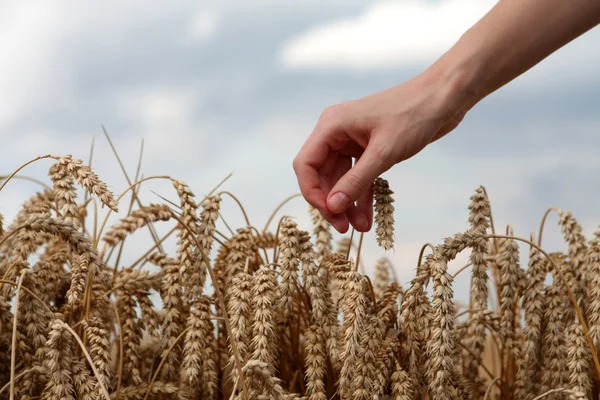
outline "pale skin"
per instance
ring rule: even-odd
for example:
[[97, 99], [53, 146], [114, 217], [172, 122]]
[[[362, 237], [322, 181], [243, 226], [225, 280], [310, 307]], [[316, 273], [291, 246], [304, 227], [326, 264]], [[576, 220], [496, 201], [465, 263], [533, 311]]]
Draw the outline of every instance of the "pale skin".
[[[600, 24], [600, 0], [500, 0], [493, 9], [464, 34], [454, 46], [421, 74], [399, 85], [357, 100], [349, 101], [328, 107], [324, 110], [313, 131], [294, 160], [293, 164], [301, 191], [306, 201], [318, 209], [337, 231], [345, 234], [351, 225], [359, 232], [370, 231], [373, 221], [372, 184], [376, 178], [395, 165], [417, 154], [429, 144], [446, 135], [459, 125], [468, 111], [484, 98], [531, 68], [548, 56], [571, 41]], [[589, 51], [599, 51], [590, 47]]]

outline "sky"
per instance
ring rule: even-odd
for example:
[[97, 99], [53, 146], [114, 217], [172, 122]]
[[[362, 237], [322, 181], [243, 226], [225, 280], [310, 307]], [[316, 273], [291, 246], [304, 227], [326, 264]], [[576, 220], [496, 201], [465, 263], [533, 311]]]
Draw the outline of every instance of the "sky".
[[[199, 199], [230, 173], [234, 173], [223, 187], [238, 196], [248, 212], [252, 224], [262, 229], [273, 209], [286, 197], [299, 192], [291, 163], [326, 106], [372, 94], [405, 81], [425, 70], [496, 3], [488, 0], [319, 1], [285, 2], [246, 0], [147, 2], [135, 0], [95, 2], [3, 2], [0, 6], [0, 173], [9, 173], [29, 159], [45, 153], [68, 154], [88, 161], [91, 142], [95, 140], [93, 167], [116, 194], [128, 187], [100, 127], [104, 124], [132, 177], [135, 173], [141, 140], [144, 144], [142, 175], [168, 175], [188, 183]], [[396, 250], [388, 252], [404, 285], [413, 277], [420, 247], [467, 229], [469, 197], [480, 184], [489, 191], [497, 230], [504, 231], [509, 223], [517, 236], [526, 237], [537, 228], [548, 206], [572, 211], [589, 236], [600, 221], [598, 178], [600, 141], [600, 29], [596, 28], [570, 44], [477, 105], [454, 132], [384, 174], [396, 196]], [[0, 194], [0, 211], [9, 220], [17, 212], [19, 204], [39, 188], [31, 182], [13, 181]], [[150, 181], [139, 192], [145, 203], [162, 201], [155, 193], [176, 201], [175, 189], [162, 181]], [[305, 200], [298, 198], [286, 204], [281, 213], [294, 216], [303, 229], [311, 229]], [[372, 233], [365, 235], [362, 260], [368, 273], [378, 257], [384, 255]], [[122, 263], [137, 259], [146, 249], [149, 238], [144, 230], [130, 239]], [[544, 245], [550, 250], [566, 250], [554, 215], [545, 231]], [[236, 228], [244, 223], [233, 201], [223, 200], [223, 216]], [[42, 161], [25, 169], [24, 174], [46, 180], [50, 161]], [[450, 267], [454, 272], [468, 261], [465, 254]], [[457, 288], [468, 283], [468, 274], [460, 276]]]

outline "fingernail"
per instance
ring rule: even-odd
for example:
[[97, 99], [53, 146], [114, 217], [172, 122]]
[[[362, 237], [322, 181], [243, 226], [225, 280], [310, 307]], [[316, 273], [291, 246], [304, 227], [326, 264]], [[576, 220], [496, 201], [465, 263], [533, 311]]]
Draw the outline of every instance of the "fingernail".
[[336, 214], [339, 214], [345, 211], [349, 204], [351, 200], [345, 194], [341, 192], [337, 192], [330, 197], [328, 201], [328, 207], [330, 211]]

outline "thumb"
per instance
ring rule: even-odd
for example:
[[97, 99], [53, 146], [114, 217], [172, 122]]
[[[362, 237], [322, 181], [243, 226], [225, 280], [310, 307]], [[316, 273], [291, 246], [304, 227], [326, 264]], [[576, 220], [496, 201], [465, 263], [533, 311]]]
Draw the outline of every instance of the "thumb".
[[389, 152], [385, 146], [377, 145], [374, 143], [369, 143], [363, 155], [357, 160], [355, 164], [346, 174], [341, 177], [331, 190], [327, 200], [327, 205], [330, 211], [334, 214], [341, 214], [352, 204], [360, 198], [363, 193], [367, 192], [377, 177], [385, 171], [388, 164]]

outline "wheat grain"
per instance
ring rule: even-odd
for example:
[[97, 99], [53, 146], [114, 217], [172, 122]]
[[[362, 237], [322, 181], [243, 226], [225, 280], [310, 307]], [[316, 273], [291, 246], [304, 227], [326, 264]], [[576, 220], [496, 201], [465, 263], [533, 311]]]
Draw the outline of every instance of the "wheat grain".
[[117, 203], [113, 198], [113, 194], [108, 189], [105, 183], [101, 181], [89, 166], [84, 165], [81, 160], [73, 159], [71, 155], [64, 156], [54, 156], [57, 162], [56, 167], [61, 170], [70, 175], [79, 182], [79, 184], [92, 194], [97, 195], [101, 202], [115, 212], [119, 211]]
[[590, 398], [592, 390], [592, 381], [590, 378], [589, 373], [591, 366], [591, 359], [587, 345], [585, 340], [585, 336], [583, 328], [579, 322], [576, 321], [567, 327], [567, 355], [568, 359], [567, 364], [569, 372], [569, 386], [572, 390], [584, 394], [576, 398]]
[[72, 338], [70, 334], [67, 330], [63, 321], [59, 319], [55, 319], [50, 323], [51, 330], [46, 345], [48, 352], [44, 364], [48, 371], [50, 378], [43, 392], [42, 397], [43, 400], [53, 400], [57, 399], [66, 400], [75, 400], [75, 394], [72, 379]]
[[137, 314], [135, 309], [136, 303], [132, 293], [119, 292], [117, 296], [117, 307], [121, 323], [124, 347], [124, 358], [125, 362], [124, 369], [124, 381], [127, 383], [131, 382], [134, 385], [139, 385], [142, 381], [139, 368], [139, 348], [141, 333], [140, 321], [137, 318]]
[[274, 373], [274, 366], [277, 365], [276, 330], [276, 317], [275, 313], [276, 297], [275, 291], [277, 286], [277, 281], [274, 272], [270, 269], [262, 268], [256, 272], [254, 285], [252, 289], [252, 308], [254, 313], [253, 317], [252, 334], [252, 359], [266, 363], [270, 371]]
[[[546, 274], [546, 262], [541, 256], [537, 248], [531, 246], [529, 255], [528, 278], [528, 287], [524, 294], [523, 298], [525, 325], [523, 332], [524, 339], [522, 368], [518, 369], [516, 378], [519, 383], [517, 386], [522, 387], [524, 391], [516, 393], [517, 396], [521, 397], [528, 393], [536, 393], [539, 381], [540, 373], [540, 368], [542, 324], [544, 309], [544, 300], [543, 296], [544, 282]], [[534, 241], [533, 234], [530, 241]]]
[[393, 192], [389, 187], [389, 183], [384, 178], [377, 178], [374, 184], [375, 216], [377, 243], [386, 250], [392, 249], [394, 245], [394, 205]]
[[426, 376], [428, 380], [430, 392], [434, 398], [442, 400], [451, 399], [448, 388], [452, 386], [452, 376], [453, 370], [452, 355], [454, 351], [454, 311], [452, 284], [452, 277], [448, 274], [446, 263], [438, 258], [437, 254], [433, 255], [431, 269], [431, 274], [434, 285], [433, 306], [434, 316], [432, 333], [427, 345], [427, 357]]
[[[85, 330], [89, 343], [89, 352], [95, 366], [101, 375], [96, 378], [106, 387], [110, 387], [111, 375], [109, 366], [110, 358], [110, 332], [106, 323], [99, 317], [93, 316], [83, 321]], [[100, 395], [100, 389], [98, 385], [92, 389], [98, 399]]]
[[316, 251], [319, 263], [323, 261], [324, 256], [330, 253], [333, 248], [332, 243], [331, 224], [325, 219], [317, 208], [310, 206], [309, 210], [312, 218], [313, 230], [316, 240]]
[[340, 289], [343, 294], [341, 307], [343, 315], [343, 324], [341, 332], [341, 342], [342, 350], [340, 358], [343, 362], [340, 374], [338, 390], [342, 399], [352, 398], [352, 382], [354, 378], [354, 368], [356, 363], [362, 330], [365, 326], [365, 321], [367, 314], [368, 300], [366, 283], [363, 276], [358, 272], [352, 270], [341, 274], [342, 287]]
[[564, 313], [565, 303], [565, 299], [557, 283], [555, 283], [546, 288], [545, 295], [546, 302], [545, 307], [544, 320], [545, 324], [542, 338], [543, 342], [542, 351], [542, 371], [541, 382], [542, 386], [541, 391], [545, 392], [555, 387], [560, 387], [566, 383], [564, 378], [567, 377], [567, 371], [566, 364], [562, 362], [567, 358], [565, 341], [566, 342], [564, 322], [562, 318]]
[[325, 339], [320, 325], [314, 322], [309, 328], [305, 334], [306, 360], [306, 393], [309, 400], [327, 400], [324, 381], [326, 370], [326, 350], [324, 345]]
[[[515, 241], [511, 239], [501, 241], [500, 251], [497, 256], [497, 263], [499, 267], [501, 276], [500, 287], [500, 308], [501, 312], [500, 331], [504, 341], [507, 350], [512, 351], [515, 347], [514, 304], [518, 278], [519, 276], [519, 258], [518, 247]], [[512, 235], [511, 231], [508, 235]]]
[[103, 240], [109, 245], [115, 247], [126, 238], [128, 234], [130, 234], [143, 227], [151, 223], [159, 221], [167, 221], [171, 219], [172, 215], [170, 208], [166, 205], [150, 204], [132, 212], [129, 216], [123, 219], [104, 235]]
[[298, 272], [300, 261], [300, 233], [295, 222], [290, 218], [284, 217], [281, 224], [281, 238], [279, 242], [281, 271], [281, 282], [278, 286], [277, 291], [277, 301], [279, 312], [278, 318], [284, 323], [288, 321], [292, 313], [294, 299], [297, 295], [297, 290]]

